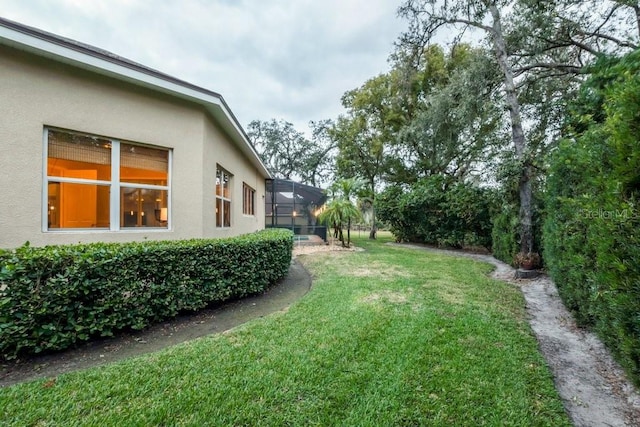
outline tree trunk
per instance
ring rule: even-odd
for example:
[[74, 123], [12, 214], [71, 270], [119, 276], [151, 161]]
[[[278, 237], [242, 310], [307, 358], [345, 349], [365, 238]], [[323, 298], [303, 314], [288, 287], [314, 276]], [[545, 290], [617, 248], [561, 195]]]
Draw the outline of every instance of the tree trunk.
[[514, 77], [512, 68], [508, 61], [508, 57], [505, 39], [502, 31], [500, 15], [496, 4], [492, 3], [489, 7], [493, 20], [493, 27], [492, 37], [498, 63], [504, 75], [505, 89], [505, 96], [511, 120], [512, 138], [514, 144], [516, 159], [521, 162], [522, 166], [519, 183], [519, 191], [520, 203], [519, 218], [521, 230], [521, 241], [520, 248], [521, 252], [528, 253], [533, 251], [532, 206], [531, 168], [526, 158], [526, 141], [523, 129], [519, 103], [514, 82]]
[[371, 193], [372, 197], [371, 196], [372, 218], [372, 223], [370, 232], [369, 237], [369, 239], [375, 240], [377, 236], [376, 214], [375, 205], [375, 183], [373, 179], [370, 182], [371, 189]]
[[635, 13], [637, 29], [638, 31], [638, 35], [640, 35], [640, 5], [636, 4], [637, 5], [633, 5], [632, 7]]

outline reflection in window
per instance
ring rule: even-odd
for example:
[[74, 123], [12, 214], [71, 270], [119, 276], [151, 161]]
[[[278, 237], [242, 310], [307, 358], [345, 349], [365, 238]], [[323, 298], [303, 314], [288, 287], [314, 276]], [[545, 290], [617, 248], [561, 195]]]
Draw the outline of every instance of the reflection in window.
[[[127, 143], [102, 137], [52, 129], [45, 129], [47, 144], [47, 194], [46, 229], [73, 229], [104, 228], [114, 230], [126, 227], [149, 227], [168, 228], [169, 172], [169, 150]], [[119, 155], [120, 170], [114, 169], [111, 159]]]

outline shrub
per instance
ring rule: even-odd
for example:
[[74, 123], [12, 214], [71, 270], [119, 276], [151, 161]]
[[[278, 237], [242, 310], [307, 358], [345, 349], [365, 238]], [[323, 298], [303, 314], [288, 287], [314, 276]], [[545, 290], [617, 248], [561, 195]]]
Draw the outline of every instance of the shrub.
[[640, 189], [640, 53], [639, 50], [619, 60], [604, 57], [594, 68], [594, 76], [583, 85], [581, 96], [572, 107], [564, 139], [551, 157], [547, 189], [547, 218], [544, 228], [544, 255], [550, 273], [557, 285], [561, 296], [580, 324], [593, 327], [637, 384], [640, 384], [640, 236], [640, 213], [636, 208]]
[[141, 329], [154, 322], [173, 317], [183, 311], [197, 310], [211, 304], [262, 292], [287, 274], [290, 263], [293, 238], [290, 230], [267, 230], [232, 238], [109, 244], [104, 243], [39, 247], [24, 246], [13, 251], [0, 253], [0, 355], [5, 358], [14, 358], [22, 354], [64, 349], [96, 336], [111, 336], [114, 332], [128, 328]]
[[399, 187], [388, 187], [376, 200], [377, 212], [379, 219], [390, 225], [390, 230], [398, 240], [433, 244], [441, 246], [460, 247], [470, 245], [491, 246], [491, 231], [490, 212], [492, 197], [490, 190], [479, 188], [467, 183], [448, 183], [445, 177], [436, 175], [419, 181], [406, 191]]
[[503, 207], [493, 218], [492, 238], [492, 251], [494, 256], [506, 263], [512, 264], [515, 255], [519, 250], [518, 237], [519, 233], [518, 231], [519, 225], [517, 213], [507, 207]]
[[[506, 202], [504, 195], [501, 199], [502, 207], [494, 215], [492, 219], [492, 228], [491, 232], [492, 242], [492, 252], [495, 257], [508, 264], [515, 266], [515, 259], [520, 251], [520, 225], [518, 217], [518, 210], [514, 203]], [[542, 228], [545, 216], [545, 212], [543, 208], [543, 200], [535, 193], [533, 202], [534, 208], [533, 226], [534, 244], [534, 251], [541, 251], [542, 243], [541, 245]], [[541, 259], [538, 264], [543, 264], [545, 259]]]

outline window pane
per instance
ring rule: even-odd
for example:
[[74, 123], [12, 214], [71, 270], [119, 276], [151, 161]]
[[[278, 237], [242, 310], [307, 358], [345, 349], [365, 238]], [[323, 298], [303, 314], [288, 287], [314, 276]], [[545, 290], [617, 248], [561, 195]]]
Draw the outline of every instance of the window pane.
[[231, 204], [230, 202], [225, 200], [223, 203], [224, 224], [224, 227], [230, 227], [231, 225], [231, 210], [230, 206]]
[[108, 228], [110, 224], [110, 211], [109, 207], [110, 195], [110, 187], [87, 184], [63, 183], [48, 183], [48, 229], [67, 228]]
[[167, 228], [168, 224], [168, 195], [166, 190], [157, 190], [134, 188], [121, 188], [121, 227], [156, 227]]
[[216, 200], [216, 225], [217, 227], [221, 227], [223, 226], [223, 222], [222, 217], [223, 219], [223, 213], [222, 200], [218, 198]]
[[230, 198], [230, 174], [220, 169], [216, 169], [216, 195], [222, 197], [226, 198]]
[[223, 197], [228, 198], [230, 198], [230, 188], [229, 190], [230, 182], [229, 184], [230, 176], [229, 174], [223, 172]]
[[106, 139], [50, 129], [48, 133], [48, 151], [47, 172], [48, 176], [67, 177], [109, 181], [111, 177], [111, 142]]
[[168, 150], [159, 149], [129, 144], [123, 142], [120, 146], [120, 178], [122, 182], [139, 183], [153, 185], [167, 185], [168, 179]]
[[243, 214], [248, 215], [254, 215], [254, 197], [255, 191], [251, 188], [245, 184], [243, 184]]
[[222, 188], [222, 171], [219, 169], [217, 169], [216, 174], [216, 194], [217, 196], [221, 196], [223, 195]]

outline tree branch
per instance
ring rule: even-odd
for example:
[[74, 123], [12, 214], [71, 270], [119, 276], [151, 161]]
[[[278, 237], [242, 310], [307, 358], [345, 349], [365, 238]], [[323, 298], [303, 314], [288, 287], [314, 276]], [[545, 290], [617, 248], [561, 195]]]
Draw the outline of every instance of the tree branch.
[[627, 48], [634, 49], [638, 48], [638, 45], [625, 41], [621, 40], [610, 35], [600, 33], [600, 32], [595, 31], [593, 32], [579, 32], [578, 34], [589, 38], [593, 37], [610, 41], [616, 44], [621, 47], [625, 47]]
[[583, 69], [573, 65], [566, 64], [550, 63], [540, 62], [536, 62], [519, 68], [514, 70], [515, 75], [518, 76], [526, 72], [537, 68], [559, 70], [565, 70], [566, 73], [580, 74], [583, 73]]

